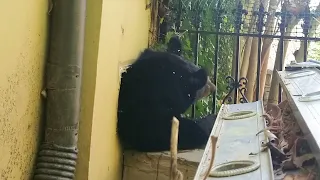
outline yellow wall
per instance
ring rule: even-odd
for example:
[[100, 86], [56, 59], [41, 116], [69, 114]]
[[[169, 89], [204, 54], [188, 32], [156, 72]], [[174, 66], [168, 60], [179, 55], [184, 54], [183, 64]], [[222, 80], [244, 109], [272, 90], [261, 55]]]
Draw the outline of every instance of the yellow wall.
[[0, 21], [1, 25], [0, 32], [0, 110], [0, 180], [7, 180], [5, 179], [23, 180], [28, 179], [31, 175], [36, 155], [38, 141], [39, 141], [40, 114], [41, 105], [40, 92], [42, 87], [44, 63], [45, 62], [47, 30], [47, 1], [41, 0], [0, 0]]
[[121, 175], [122, 157], [116, 134], [117, 110], [117, 106], [119, 83], [119, 68], [124, 65], [130, 63], [139, 53], [143, 48], [147, 47], [148, 39], [150, 11], [145, 10], [147, 0], [103, 0], [89, 0], [87, 4], [87, 13], [85, 46], [83, 70], [82, 101], [79, 140], [79, 154], [77, 170], [76, 174], [77, 180], [121, 180]]
[[[84, 54], [82, 100], [79, 141], [79, 155], [76, 175], [78, 180], [117, 180], [121, 178], [121, 152], [116, 135], [116, 116], [119, 81], [119, 68], [124, 65], [130, 63], [148, 43], [149, 11], [145, 9], [147, 0], [87, 0], [87, 12], [85, 46]], [[14, 179], [21, 180], [30, 178], [36, 155], [40, 132], [41, 101], [40, 94], [42, 86], [46, 49], [47, 32], [47, 17], [48, 1], [40, 0], [0, 0], [0, 21], [2, 25], [0, 29], [0, 142], [0, 179]]]

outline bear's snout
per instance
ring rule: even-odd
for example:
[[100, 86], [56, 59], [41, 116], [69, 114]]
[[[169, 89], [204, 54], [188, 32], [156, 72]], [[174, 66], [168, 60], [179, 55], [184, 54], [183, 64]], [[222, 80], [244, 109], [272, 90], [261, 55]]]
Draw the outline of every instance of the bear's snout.
[[204, 87], [205, 89], [202, 97], [204, 97], [208, 96], [215, 91], [216, 87], [215, 86], [211, 81], [209, 77], [208, 77], [206, 86]]
[[197, 101], [198, 100], [207, 96], [208, 96], [213, 93], [216, 89], [215, 85], [211, 82], [210, 78], [208, 76], [207, 81], [207, 82], [205, 86], [197, 91], [195, 100]]

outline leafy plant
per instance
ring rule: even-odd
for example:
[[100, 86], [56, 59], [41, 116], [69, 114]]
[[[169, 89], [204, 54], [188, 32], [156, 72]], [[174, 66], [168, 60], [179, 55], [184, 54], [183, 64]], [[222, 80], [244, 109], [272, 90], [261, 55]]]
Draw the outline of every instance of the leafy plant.
[[320, 60], [320, 42], [311, 42], [313, 43], [309, 45], [312, 45], [309, 50], [308, 57], [309, 58], [316, 60]]

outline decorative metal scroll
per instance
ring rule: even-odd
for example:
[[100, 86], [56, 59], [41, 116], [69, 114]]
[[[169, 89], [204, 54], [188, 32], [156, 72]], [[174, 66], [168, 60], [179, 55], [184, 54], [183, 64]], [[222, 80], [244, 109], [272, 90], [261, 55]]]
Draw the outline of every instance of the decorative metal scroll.
[[241, 104], [242, 103], [248, 103], [248, 101], [245, 95], [245, 94], [247, 90], [246, 85], [248, 82], [247, 78], [243, 77], [238, 80], [240, 81], [235, 81], [235, 79], [231, 76], [227, 76], [226, 79], [228, 83], [227, 87], [228, 93], [224, 99], [223, 98], [222, 104], [225, 104], [227, 100], [228, 103], [232, 103], [233, 99], [233, 97], [231, 95], [234, 90], [239, 92], [241, 96], [239, 100]]

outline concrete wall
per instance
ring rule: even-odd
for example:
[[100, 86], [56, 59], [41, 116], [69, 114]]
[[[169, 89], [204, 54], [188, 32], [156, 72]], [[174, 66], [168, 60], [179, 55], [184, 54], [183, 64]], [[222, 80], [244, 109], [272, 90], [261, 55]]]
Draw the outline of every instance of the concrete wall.
[[47, 28], [47, 17], [48, 1], [42, 0], [0, 0], [0, 21], [1, 25], [0, 32], [0, 119], [0, 180], [24, 180], [28, 179], [31, 175], [37, 150], [37, 146], [39, 141], [39, 131], [41, 115], [41, 99], [40, 94], [42, 86], [44, 65], [46, 50]]
[[145, 9], [147, 0], [89, 0], [87, 6], [86, 36], [85, 43], [83, 78], [82, 101], [79, 140], [79, 156], [76, 177], [77, 180], [120, 180], [122, 167], [122, 154], [116, 134], [117, 110], [117, 105], [119, 84], [120, 80], [119, 75], [121, 66], [131, 63], [141, 50], [147, 47], [148, 38], [150, 11]]

